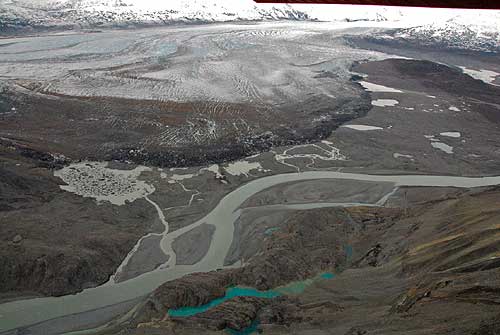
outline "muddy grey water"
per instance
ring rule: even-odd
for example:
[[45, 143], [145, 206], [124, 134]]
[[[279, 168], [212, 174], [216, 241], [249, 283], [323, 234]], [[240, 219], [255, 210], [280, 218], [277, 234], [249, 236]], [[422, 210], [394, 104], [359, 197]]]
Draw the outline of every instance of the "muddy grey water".
[[[239, 208], [243, 202], [253, 195], [269, 187], [288, 182], [321, 179], [336, 179], [393, 183], [395, 187], [400, 186], [424, 186], [468, 188], [500, 185], [500, 176], [475, 178], [444, 176], [403, 175], [370, 175], [324, 171], [312, 171], [300, 173], [274, 175], [258, 179], [241, 186], [224, 197], [214, 209], [199, 221], [166, 235], [161, 242], [161, 248], [172, 256], [168, 263], [169, 267], [156, 270], [127, 281], [119, 283], [110, 283], [95, 288], [87, 289], [78, 294], [59, 297], [38, 298], [11, 302], [0, 305], [0, 332], [14, 329], [57, 318], [80, 313], [118, 304], [148, 294], [161, 284], [167, 281], [175, 279], [190, 273], [210, 271], [223, 267], [223, 262], [232, 242], [234, 227], [234, 223], [240, 214]], [[171, 247], [172, 242], [179, 236], [202, 224], [203, 223], [213, 224], [216, 228], [209, 250], [202, 260], [193, 265], [175, 265], [175, 256]], [[298, 209], [314, 208], [329, 206], [364, 205], [359, 203], [339, 204], [314, 203], [294, 206]], [[377, 202], [367, 205], [376, 205], [381, 203], [386, 196]]]

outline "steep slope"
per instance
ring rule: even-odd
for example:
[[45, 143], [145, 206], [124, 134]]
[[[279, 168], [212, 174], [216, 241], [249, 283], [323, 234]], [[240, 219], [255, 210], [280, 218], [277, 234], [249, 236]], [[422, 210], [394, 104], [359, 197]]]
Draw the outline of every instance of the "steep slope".
[[[130, 327], [128, 334], [150, 334], [155, 329], [162, 329], [162, 334], [211, 334], [215, 330], [230, 328], [240, 331], [257, 319], [264, 334], [455, 334], [498, 334], [499, 275], [498, 188], [462, 191], [449, 189], [443, 194], [441, 190], [430, 188], [407, 188], [399, 192], [389, 202], [393, 208], [375, 209], [363, 207], [347, 209], [319, 209], [294, 213], [286, 221], [286, 229], [269, 237], [263, 250], [250, 259], [246, 267], [185, 277], [159, 287], [139, 310], [136, 323], [143, 322], [137, 327]], [[168, 310], [179, 306], [203, 304], [223, 294], [224, 288], [235, 284], [252, 285], [252, 274], [256, 273], [266, 280], [273, 279], [275, 284], [280, 284], [279, 278], [293, 275], [302, 280], [306, 272], [279, 265], [285, 258], [295, 266], [305, 264], [314, 271], [320, 272], [331, 266], [337, 267], [338, 276], [333, 279], [314, 282], [301, 293], [270, 299], [233, 298], [214, 308], [191, 317], [168, 316]], [[346, 243], [352, 247], [352, 261], [346, 261], [345, 247]], [[310, 230], [308, 222], [316, 222], [315, 230]]]
[[496, 52], [500, 51], [500, 11], [471, 11], [467, 12], [460, 12], [459, 14], [447, 19], [439, 20], [429, 23], [416, 25], [416, 26], [397, 29], [368, 37], [369, 40], [381, 43], [396, 44], [403, 44], [427, 48], [434, 48], [456, 50], [467, 50], [485, 52]]
[[163, 24], [173, 22], [215, 22], [269, 20], [307, 20], [311, 18], [305, 12], [297, 10], [289, 5], [256, 5], [252, 0], [240, 1], [217, 1], [213, 0], [179, 1], [149, 1], [127, 0], [63, 0], [51, 1], [1, 0], [0, 5], [0, 32], [7, 33], [18, 30], [35, 29], [43, 28], [47, 29], [60, 28], [118, 26], [153, 24]]
[[146, 1], [132, 0], [0, 0], [0, 35], [6, 35], [38, 31], [92, 28], [141, 26], [146, 25], [161, 25], [173, 23], [193, 23], [286, 20], [305, 21], [379, 22], [382, 27], [398, 29], [375, 36], [376, 40], [388, 43], [412, 43], [413, 45], [481, 51], [498, 51], [500, 47], [500, 11], [459, 10], [335, 5], [319, 5], [257, 4], [251, 0], [234, 1], [230, 0], [191, 0], [169, 1], [150, 0]]

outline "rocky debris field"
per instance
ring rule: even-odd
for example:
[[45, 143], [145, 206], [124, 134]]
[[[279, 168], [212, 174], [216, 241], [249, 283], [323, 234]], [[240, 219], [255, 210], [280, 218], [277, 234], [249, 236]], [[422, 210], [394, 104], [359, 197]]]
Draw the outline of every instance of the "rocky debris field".
[[[395, 200], [410, 192], [406, 208], [396, 207], [380, 209], [359, 208], [298, 211], [286, 220], [284, 231], [273, 233], [259, 253], [253, 256], [243, 268], [189, 276], [160, 286], [137, 313], [135, 320], [129, 327], [126, 333], [148, 334], [149, 330], [160, 328], [164, 334], [185, 333], [205, 333], [226, 328], [242, 330], [258, 319], [260, 328], [267, 334], [296, 334], [311, 333], [368, 334], [372, 332], [391, 334], [411, 333], [418, 334], [493, 334], [500, 329], [494, 321], [498, 316], [498, 252], [497, 223], [499, 210], [497, 200], [500, 195], [497, 188], [434, 193], [437, 189], [414, 189], [408, 188], [393, 196]], [[236, 297], [202, 314], [186, 318], [168, 317], [168, 309], [201, 305], [222, 295], [225, 289], [231, 285], [247, 285], [267, 289], [291, 280], [302, 280], [326, 268], [333, 268], [339, 274], [334, 279], [317, 281], [297, 295], [271, 299]], [[346, 245], [352, 246], [352, 258], [348, 261], [344, 252]], [[428, 194], [425, 200], [416, 200], [415, 195]], [[258, 275], [265, 279], [261, 282]]]

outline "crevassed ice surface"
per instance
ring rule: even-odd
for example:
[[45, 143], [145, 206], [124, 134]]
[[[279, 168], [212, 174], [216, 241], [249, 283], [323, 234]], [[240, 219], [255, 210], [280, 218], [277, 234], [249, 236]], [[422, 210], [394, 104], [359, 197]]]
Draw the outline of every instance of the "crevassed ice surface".
[[[333, 97], [351, 88], [327, 78], [315, 78], [314, 73], [327, 71], [346, 79], [351, 75], [347, 70], [353, 60], [387, 58], [384, 54], [353, 49], [348, 47], [338, 38], [350, 25], [340, 25], [334, 30], [330, 24], [314, 23], [289, 24], [285, 23], [264, 23], [253, 25], [240, 25], [232, 24], [197, 27], [157, 28], [130, 31], [126, 30], [98, 33], [55, 35], [38, 38], [26, 38], [14, 39], [0, 49], [0, 78], [23, 80], [38, 83], [40, 92], [80, 96], [102, 96], [184, 102], [196, 100], [241, 103], [251, 103], [262, 105], [301, 102], [311, 94], [322, 94]], [[356, 28], [351, 33], [360, 33], [372, 28]]]

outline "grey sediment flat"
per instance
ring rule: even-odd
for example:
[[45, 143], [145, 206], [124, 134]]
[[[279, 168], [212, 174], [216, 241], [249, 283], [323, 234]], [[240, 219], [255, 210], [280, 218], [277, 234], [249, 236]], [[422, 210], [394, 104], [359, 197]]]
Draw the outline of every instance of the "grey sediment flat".
[[162, 236], [153, 235], [143, 239], [138, 249], [122, 270], [115, 278], [116, 282], [122, 282], [138, 276], [147, 272], [152, 271], [162, 264], [166, 263], [170, 257], [164, 254], [159, 246]]
[[[140, 297], [131, 300], [97, 309], [75, 314], [68, 315], [45, 321], [23, 328], [22, 334], [58, 334], [76, 332], [76, 331], [96, 328], [113, 320], [119, 315], [124, 315], [143, 299]], [[21, 334], [17, 329], [0, 333], [1, 335], [16, 335]]]
[[274, 186], [260, 192], [249, 198], [242, 206], [242, 208], [281, 204], [301, 204], [315, 202], [331, 202], [329, 203], [342, 202], [350, 203], [361, 202], [372, 203], [377, 201], [385, 194], [391, 191], [394, 187], [392, 183], [380, 183], [365, 181], [339, 180], [321, 179], [319, 180], [313, 180], [285, 183]]
[[177, 256], [176, 259], [176, 265], [193, 265], [200, 261], [206, 254], [210, 248], [210, 243], [211, 245], [213, 235], [216, 229], [215, 226], [208, 224], [201, 224], [201, 225], [191, 230], [175, 239], [171, 245]]
[[[75, 295], [17, 301], [0, 305], [0, 331], [5, 331], [37, 323], [45, 320], [88, 311], [130, 300], [147, 294], [166, 281], [175, 279], [194, 272], [206, 272], [215, 270], [223, 267], [225, 258], [230, 248], [234, 231], [234, 222], [238, 219], [241, 205], [251, 196], [271, 186], [289, 182], [319, 179], [354, 180], [393, 183], [397, 186], [425, 186], [466, 188], [496, 185], [500, 185], [500, 177], [491, 177], [473, 178], [449, 176], [407, 175], [376, 175], [347, 173], [328, 171], [310, 171], [301, 173], [278, 174], [254, 180], [241, 186], [225, 196], [211, 212], [197, 222], [169, 234], [162, 240], [162, 244], [170, 245], [178, 237], [203, 224], [213, 224], [216, 228], [209, 249], [201, 260], [193, 265], [176, 265], [165, 270], [153, 271], [136, 278], [124, 282], [87, 289]], [[289, 206], [296, 209], [343, 206], [347, 204], [337, 204], [323, 203], [302, 204]], [[346, 205], [358, 206], [358, 203]], [[367, 203], [362, 205], [376, 205]]]

